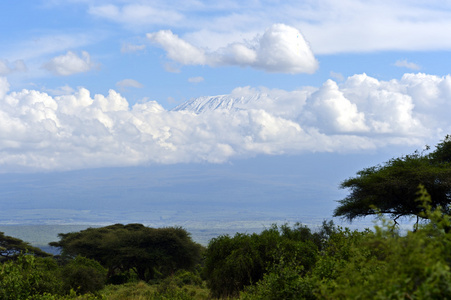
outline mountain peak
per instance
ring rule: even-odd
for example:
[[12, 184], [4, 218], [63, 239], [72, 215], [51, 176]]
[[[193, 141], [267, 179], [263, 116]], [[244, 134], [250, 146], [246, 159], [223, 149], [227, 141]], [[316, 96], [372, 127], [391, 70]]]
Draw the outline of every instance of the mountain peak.
[[192, 99], [172, 109], [174, 111], [189, 111], [198, 114], [209, 111], [224, 110], [240, 110], [256, 106], [258, 101], [259, 103], [262, 99], [267, 97], [267, 95], [263, 93], [257, 93], [255, 94], [250, 94], [243, 96], [228, 95], [206, 96], [201, 97]]

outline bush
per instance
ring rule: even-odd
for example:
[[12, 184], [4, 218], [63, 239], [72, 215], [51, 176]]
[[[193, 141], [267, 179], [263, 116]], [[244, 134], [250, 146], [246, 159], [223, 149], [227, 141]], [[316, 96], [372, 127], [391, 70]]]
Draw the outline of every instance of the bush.
[[35, 257], [31, 255], [22, 254], [17, 257], [16, 260], [3, 263], [0, 270], [0, 299], [6, 300], [37, 299], [46, 294], [57, 294], [61, 292], [61, 287], [58, 276], [56, 276], [58, 268], [57, 264], [52, 259], [44, 259]]
[[100, 263], [88, 258], [78, 256], [72, 260], [63, 267], [62, 271], [64, 275], [63, 279], [64, 283], [64, 287], [67, 291], [71, 290], [75, 290], [78, 294], [93, 293], [103, 288], [106, 280], [107, 270], [100, 265]]
[[424, 216], [430, 221], [403, 236], [393, 230], [393, 224], [384, 221], [382, 227], [376, 227], [374, 233], [368, 233], [359, 244], [354, 244], [350, 251], [351, 255], [336, 270], [336, 275], [333, 281], [323, 281], [318, 292], [318, 296], [345, 299], [357, 298], [388, 299], [451, 299], [451, 274], [450, 270], [451, 256], [451, 234], [448, 230], [451, 224], [449, 215], [443, 214], [440, 208], [431, 210], [429, 197], [422, 188], [420, 200], [424, 203], [425, 211]]
[[205, 254], [205, 262], [204, 275], [213, 297], [236, 297], [247, 286], [257, 283], [272, 268], [277, 265], [284, 265], [283, 259], [292, 258], [291, 263], [303, 274], [314, 266], [321, 241], [319, 234], [313, 234], [307, 227], [297, 224], [292, 228], [284, 224], [280, 228], [275, 225], [259, 234], [236, 234], [233, 238], [226, 235], [211, 240]]

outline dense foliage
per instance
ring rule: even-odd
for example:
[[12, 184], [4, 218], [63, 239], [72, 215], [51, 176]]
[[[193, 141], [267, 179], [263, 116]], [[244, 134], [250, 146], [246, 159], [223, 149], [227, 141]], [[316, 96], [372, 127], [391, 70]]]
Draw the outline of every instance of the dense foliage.
[[334, 216], [343, 217], [350, 220], [360, 217], [382, 213], [391, 215], [395, 220], [402, 216], [414, 215], [420, 217], [422, 210], [415, 201], [418, 184], [424, 185], [432, 198], [432, 207], [441, 206], [444, 211], [449, 213], [449, 205], [451, 201], [451, 136], [446, 136], [444, 140], [436, 146], [436, 150], [428, 154], [418, 152], [398, 158], [392, 159], [384, 164], [364, 169], [358, 172], [356, 177], [348, 179], [341, 183], [341, 188], [347, 188], [351, 190], [350, 194], [344, 199], [339, 201], [339, 205], [334, 212]]
[[63, 257], [73, 257], [80, 255], [97, 261], [108, 270], [108, 277], [130, 271], [135, 272], [138, 278], [146, 281], [153, 279], [166, 277], [179, 269], [193, 270], [195, 266], [199, 263], [201, 258], [202, 246], [194, 242], [187, 231], [180, 227], [156, 228], [150, 228], [139, 224], [114, 225], [98, 228], [91, 228], [78, 232], [59, 234], [60, 241], [49, 244], [61, 248]]
[[55, 259], [49, 258], [42, 258], [29, 255], [19, 254], [16, 260], [10, 260], [3, 263], [0, 270], [0, 299], [4, 300], [41, 299], [61, 299], [72, 294], [75, 298], [76, 294], [94, 293], [104, 287], [105, 281], [106, 270], [101, 267], [98, 262], [84, 258], [78, 257], [72, 261], [65, 265], [59, 265]]
[[326, 235], [331, 232], [332, 223], [324, 223], [322, 231], [313, 234], [308, 227], [297, 224], [292, 228], [286, 225], [279, 228], [275, 225], [259, 234], [237, 234], [233, 237], [225, 235], [211, 240], [205, 254], [204, 275], [213, 297], [224, 297], [237, 296], [245, 287], [257, 282], [275, 265], [285, 261], [297, 266], [300, 275], [306, 273], [314, 266], [318, 252], [322, 247], [322, 243]]

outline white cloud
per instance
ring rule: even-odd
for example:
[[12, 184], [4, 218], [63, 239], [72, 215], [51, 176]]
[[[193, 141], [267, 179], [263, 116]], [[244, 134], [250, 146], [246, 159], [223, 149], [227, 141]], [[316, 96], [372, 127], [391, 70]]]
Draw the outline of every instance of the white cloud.
[[398, 67], [407, 68], [413, 70], [420, 70], [421, 68], [420, 66], [414, 63], [410, 62], [409, 62], [406, 60], [397, 60], [394, 65]]
[[94, 68], [95, 66], [91, 61], [89, 53], [83, 50], [81, 57], [72, 51], [68, 51], [65, 55], [62, 55], [55, 57], [48, 62], [43, 65], [44, 68], [50, 71], [56, 75], [63, 76], [67, 76], [83, 72], [87, 72]]
[[23, 60], [17, 60], [12, 64], [11, 64], [6, 60], [0, 60], [0, 76], [5, 75], [7, 75], [14, 72], [23, 72], [27, 71], [27, 68]]
[[314, 73], [318, 67], [318, 63], [305, 40], [299, 31], [292, 27], [282, 24], [276, 24], [269, 27], [261, 37], [255, 37], [255, 42], [251, 44], [240, 42], [236, 42], [212, 52], [208, 52], [189, 43], [180, 38], [169, 30], [164, 30], [146, 35], [153, 42], [158, 44], [167, 52], [167, 56], [174, 61], [184, 65], [208, 65], [212, 66], [233, 65], [244, 67], [248, 66], [253, 68], [262, 69], [268, 72], [291, 73]]
[[232, 43], [240, 37], [250, 38], [263, 28], [275, 23], [283, 23], [300, 29], [310, 44], [315, 54], [326, 54], [352, 52], [363, 52], [391, 50], [397, 51], [402, 50], [414, 51], [433, 50], [451, 50], [451, 32], [442, 29], [451, 27], [451, 4], [446, 1], [394, 1], [386, 0], [374, 1], [352, 0], [345, 1], [327, 0], [317, 0], [300, 2], [295, 0], [277, 1], [246, 1], [230, 0], [221, 4], [203, 0], [177, 2], [156, 0], [151, 3], [142, 0], [137, 4], [130, 1], [108, 1], [109, 4], [99, 3], [93, 4], [87, 1], [88, 11], [91, 15], [121, 24], [128, 28], [139, 29], [144, 27], [148, 30], [156, 25], [167, 28], [188, 30], [184, 34], [185, 39], [201, 48], [208, 47], [213, 51]]
[[162, 163], [199, 162], [222, 163], [234, 157], [245, 157], [260, 154], [277, 154], [325, 151], [344, 152], [366, 150], [385, 146], [410, 145], [421, 147], [425, 144], [435, 143], [451, 131], [449, 115], [451, 108], [451, 76], [441, 77], [419, 73], [415, 74], [406, 74], [399, 80], [382, 81], [360, 73], [350, 77], [340, 84], [328, 79], [321, 87], [287, 91], [274, 89], [245, 87], [237, 88], [228, 95], [200, 98], [180, 110], [168, 111], [152, 100], [130, 106], [127, 100], [112, 89], [107, 95], [93, 95], [82, 87], [77, 92], [59, 96], [53, 96], [34, 90], [23, 90], [19, 92], [9, 92], [9, 82], [4, 78], [0, 78], [0, 166], [4, 172], [22, 170], [55, 170]]
[[141, 51], [143, 51], [146, 47], [145, 45], [141, 45], [127, 44], [123, 44], [121, 48], [121, 53], [131, 53]]
[[335, 79], [339, 81], [343, 81], [344, 80], [344, 76], [340, 73], [334, 72], [335, 71], [330, 71], [330, 76]]
[[67, 51], [69, 49], [75, 49], [87, 46], [91, 44], [96, 43], [110, 36], [107, 32], [94, 29], [88, 33], [54, 34], [41, 35], [37, 35], [27, 40], [24, 40], [19, 43], [11, 43], [10, 47], [8, 47], [8, 52], [1, 53], [12, 60], [21, 60], [28, 61], [39, 60], [50, 55]]
[[9, 83], [5, 77], [0, 77], [0, 99], [3, 99], [5, 95], [6, 95], [9, 90], [10, 86]]
[[73, 94], [75, 91], [73, 88], [67, 85], [65, 85], [60, 87], [59, 87], [55, 89], [43, 89], [47, 92], [52, 95], [57, 96]]
[[162, 30], [155, 33], [149, 33], [146, 35], [148, 39], [155, 43], [159, 44], [167, 53], [168, 57], [173, 60], [184, 65], [203, 65], [207, 63], [207, 59], [205, 54], [203, 50], [196, 47], [192, 45], [180, 38], [169, 30]]
[[318, 63], [314, 57], [309, 46], [299, 31], [292, 27], [281, 24], [277, 24], [270, 27], [263, 35], [259, 42], [257, 53], [258, 58], [255, 67], [271, 72], [296, 73], [314, 73], [318, 67]]
[[11, 68], [9, 67], [7, 62], [3, 60], [0, 60], [0, 75], [5, 75], [10, 73], [11, 72]]
[[89, 8], [89, 13], [95, 16], [108, 19], [112, 21], [122, 23], [128, 26], [137, 26], [157, 24], [173, 24], [177, 22], [181, 22], [184, 16], [173, 9], [161, 9], [154, 5], [138, 4], [127, 4], [121, 7], [111, 4], [97, 6], [94, 5]]
[[365, 123], [365, 114], [359, 110], [356, 104], [347, 99], [336, 83], [329, 79], [324, 85], [307, 100], [306, 111], [313, 119], [311, 124], [317, 128], [321, 128], [325, 133], [350, 132], [356, 133], [369, 131], [369, 129]]
[[126, 88], [130, 87], [137, 88], [143, 88], [143, 85], [139, 82], [133, 79], [125, 79], [116, 83], [116, 86], [120, 88]]
[[193, 83], [199, 83], [204, 81], [204, 78], [200, 76], [196, 76], [198, 77], [192, 77], [188, 78], [188, 82]]

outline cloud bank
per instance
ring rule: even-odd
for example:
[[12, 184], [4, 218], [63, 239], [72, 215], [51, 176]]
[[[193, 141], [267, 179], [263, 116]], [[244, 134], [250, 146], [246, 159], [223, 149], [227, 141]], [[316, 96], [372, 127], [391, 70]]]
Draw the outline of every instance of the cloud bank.
[[261, 37], [255, 37], [252, 42], [235, 42], [211, 52], [195, 46], [180, 38], [169, 30], [163, 30], [153, 33], [148, 33], [147, 38], [164, 49], [168, 58], [183, 65], [231, 66], [250, 67], [263, 70], [269, 72], [297, 74], [295, 73], [314, 73], [318, 67], [318, 63], [311, 51], [309, 46], [299, 31], [292, 27], [282, 24], [275, 24], [268, 28]]
[[221, 163], [234, 158], [264, 154], [279, 155], [321, 151], [336, 152], [362, 151], [393, 145], [413, 145], [421, 147], [431, 138], [435, 143], [451, 130], [449, 115], [451, 108], [451, 76], [441, 77], [419, 73], [415, 74], [405, 74], [400, 80], [381, 81], [363, 74], [354, 75], [340, 84], [328, 79], [320, 88], [307, 88], [291, 91], [244, 87], [235, 89], [228, 95], [198, 98], [175, 110], [169, 111], [154, 101], [130, 105], [120, 94], [112, 90], [106, 95], [91, 95], [88, 90], [81, 88], [75, 93], [52, 97], [45, 93], [33, 90], [9, 92], [8, 80], [0, 77], [0, 164], [2, 172], [34, 170], [61, 170], [98, 167], [191, 162]]

